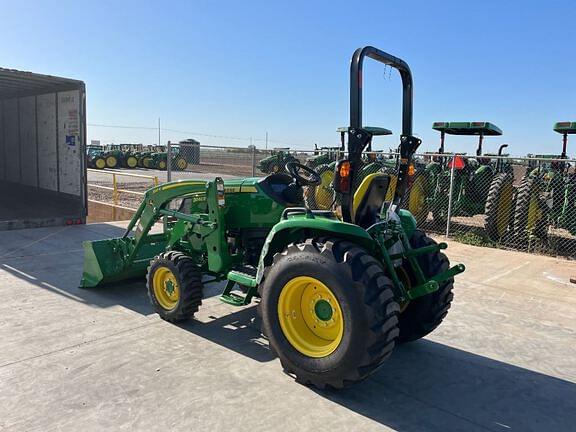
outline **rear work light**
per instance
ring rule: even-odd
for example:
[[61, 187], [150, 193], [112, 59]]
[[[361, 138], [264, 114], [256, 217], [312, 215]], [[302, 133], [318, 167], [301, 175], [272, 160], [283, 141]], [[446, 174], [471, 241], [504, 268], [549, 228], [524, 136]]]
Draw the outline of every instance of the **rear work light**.
[[459, 156], [456, 156], [449, 162], [448, 167], [451, 170], [454, 165], [454, 169], [460, 170], [464, 168], [465, 166], [465, 162], [463, 158]]

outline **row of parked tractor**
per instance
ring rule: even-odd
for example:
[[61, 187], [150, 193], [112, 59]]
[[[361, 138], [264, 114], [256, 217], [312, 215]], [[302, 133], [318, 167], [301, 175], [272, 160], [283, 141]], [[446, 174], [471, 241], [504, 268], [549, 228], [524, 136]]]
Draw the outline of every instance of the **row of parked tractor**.
[[[501, 145], [496, 153], [483, 153], [484, 137], [503, 135], [501, 129], [489, 122], [435, 122], [432, 128], [440, 133], [440, 146], [437, 152], [424, 155], [414, 160], [410, 170], [409, 191], [404, 197], [403, 206], [413, 214], [419, 225], [431, 217], [436, 225], [444, 227], [449, 217], [471, 217], [484, 214], [484, 229], [487, 237], [494, 241], [510, 238], [523, 242], [535, 238], [545, 239], [549, 227], [564, 229], [576, 236], [576, 175], [572, 166], [565, 161], [568, 135], [576, 133], [576, 122], [559, 122], [554, 125], [554, 130], [563, 136], [562, 154], [529, 155], [525, 161], [522, 177], [518, 179], [508, 154], [503, 153], [508, 145]], [[337, 161], [343, 157], [343, 146], [317, 148], [314, 155], [305, 159], [305, 164], [319, 173], [322, 179], [321, 185], [308, 187], [305, 193], [306, 202], [311, 208], [328, 209], [338, 204], [339, 198], [333, 187], [334, 172]], [[371, 142], [363, 156], [363, 165], [358, 183], [376, 173], [389, 173], [391, 182], [386, 199], [391, 201], [395, 189], [397, 156], [392, 152], [372, 151]], [[452, 153], [445, 150], [446, 135], [465, 136], [478, 136], [478, 142], [475, 157], [470, 157], [463, 153]], [[259, 162], [258, 168], [264, 173], [281, 172], [289, 161], [300, 162], [296, 155], [286, 150], [280, 150]], [[366, 127], [375, 137], [393, 134], [389, 129]], [[347, 130], [339, 129], [342, 140]]]
[[[105, 146], [95, 145], [89, 145], [87, 149], [87, 166], [91, 168], [100, 169], [111, 168], [126, 168], [131, 169], [142, 168], [164, 170], [168, 169], [168, 155], [166, 146], [160, 145], [151, 145], [145, 146], [141, 144], [110, 144]], [[180, 153], [180, 146], [176, 145], [171, 145], [171, 169], [182, 171], [187, 169], [189, 163], [183, 154]]]

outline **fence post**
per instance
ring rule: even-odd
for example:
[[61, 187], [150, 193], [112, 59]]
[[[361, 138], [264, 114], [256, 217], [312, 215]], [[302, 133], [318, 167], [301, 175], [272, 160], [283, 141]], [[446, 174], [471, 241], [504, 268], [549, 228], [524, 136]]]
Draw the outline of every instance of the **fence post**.
[[113, 180], [113, 202], [115, 206], [118, 205], [118, 191], [116, 174], [114, 173], [112, 174]]
[[450, 180], [449, 195], [448, 206], [448, 210], [446, 226], [446, 233], [445, 235], [447, 239], [449, 237], [450, 229], [451, 218], [452, 208], [453, 188], [454, 184], [454, 173], [455, 167], [454, 158], [457, 156], [453, 154], [451, 162]]
[[172, 150], [171, 141], [168, 141], [167, 146], [167, 182], [171, 182], [172, 180]]
[[255, 173], [256, 155], [256, 150], [255, 146], [253, 146], [251, 147], [252, 151], [251, 159], [252, 171], [252, 177], [255, 177]]

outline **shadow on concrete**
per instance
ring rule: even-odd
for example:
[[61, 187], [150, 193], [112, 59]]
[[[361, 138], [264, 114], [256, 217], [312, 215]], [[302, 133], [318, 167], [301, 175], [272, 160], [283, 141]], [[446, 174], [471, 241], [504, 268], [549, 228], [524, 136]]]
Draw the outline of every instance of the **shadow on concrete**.
[[[378, 372], [363, 382], [341, 392], [316, 391], [322, 396], [376, 422], [401, 431], [471, 431], [475, 430], [505, 431], [509, 430], [532, 431], [571, 431], [576, 423], [576, 385], [570, 382], [427, 340], [423, 340], [398, 348]], [[100, 229], [69, 231], [64, 240], [56, 235], [50, 236], [50, 231], [28, 230], [2, 237], [3, 241], [0, 245], [0, 267], [16, 277], [74, 300], [101, 307], [120, 305], [144, 315], [152, 313], [143, 281], [88, 290], [78, 289], [82, 265], [81, 241], [121, 235], [123, 231], [120, 227], [107, 226]], [[181, 328], [259, 362], [273, 361], [274, 356], [261, 336], [255, 318], [255, 307], [250, 307], [212, 317], [204, 322], [191, 322], [181, 325]], [[206, 292], [209, 297], [219, 290], [211, 288]]]
[[[560, 379], [424, 339], [410, 344], [398, 346], [390, 359], [373, 375], [364, 381], [342, 391], [322, 391], [311, 389], [319, 395], [386, 426], [402, 431], [504, 431], [508, 430], [527, 431], [572, 431], [576, 422], [576, 384]], [[272, 361], [275, 357], [261, 336], [255, 318], [255, 306], [217, 318], [207, 323], [189, 322], [179, 327], [259, 362]]]

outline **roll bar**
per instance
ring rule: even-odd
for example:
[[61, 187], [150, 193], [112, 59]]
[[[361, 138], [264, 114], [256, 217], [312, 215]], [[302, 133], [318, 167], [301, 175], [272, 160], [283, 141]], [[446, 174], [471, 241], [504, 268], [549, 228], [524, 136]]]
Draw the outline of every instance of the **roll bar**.
[[[400, 59], [376, 48], [371, 46], [356, 49], [352, 57], [350, 69], [350, 125], [348, 129], [348, 155], [350, 163], [351, 186], [356, 184], [355, 177], [361, 166], [361, 158], [362, 152], [371, 141], [372, 135], [369, 130], [363, 129], [362, 118], [362, 99], [363, 67], [364, 59], [367, 57], [394, 68], [400, 73], [403, 88], [402, 107], [402, 131], [399, 149], [400, 154], [397, 167], [397, 184], [391, 209], [396, 212], [407, 188], [408, 170], [412, 157], [422, 141], [412, 136], [413, 110], [413, 83], [411, 71], [407, 63]], [[352, 213], [354, 190], [342, 195], [342, 211], [343, 221], [352, 222]]]
[[398, 70], [401, 76], [403, 88], [402, 115], [402, 135], [412, 135], [413, 110], [413, 83], [411, 71], [407, 63], [400, 59], [376, 48], [371, 46], [366, 46], [355, 51], [352, 57], [350, 72], [350, 127], [355, 128], [362, 128], [362, 74], [364, 58], [368, 57]]

